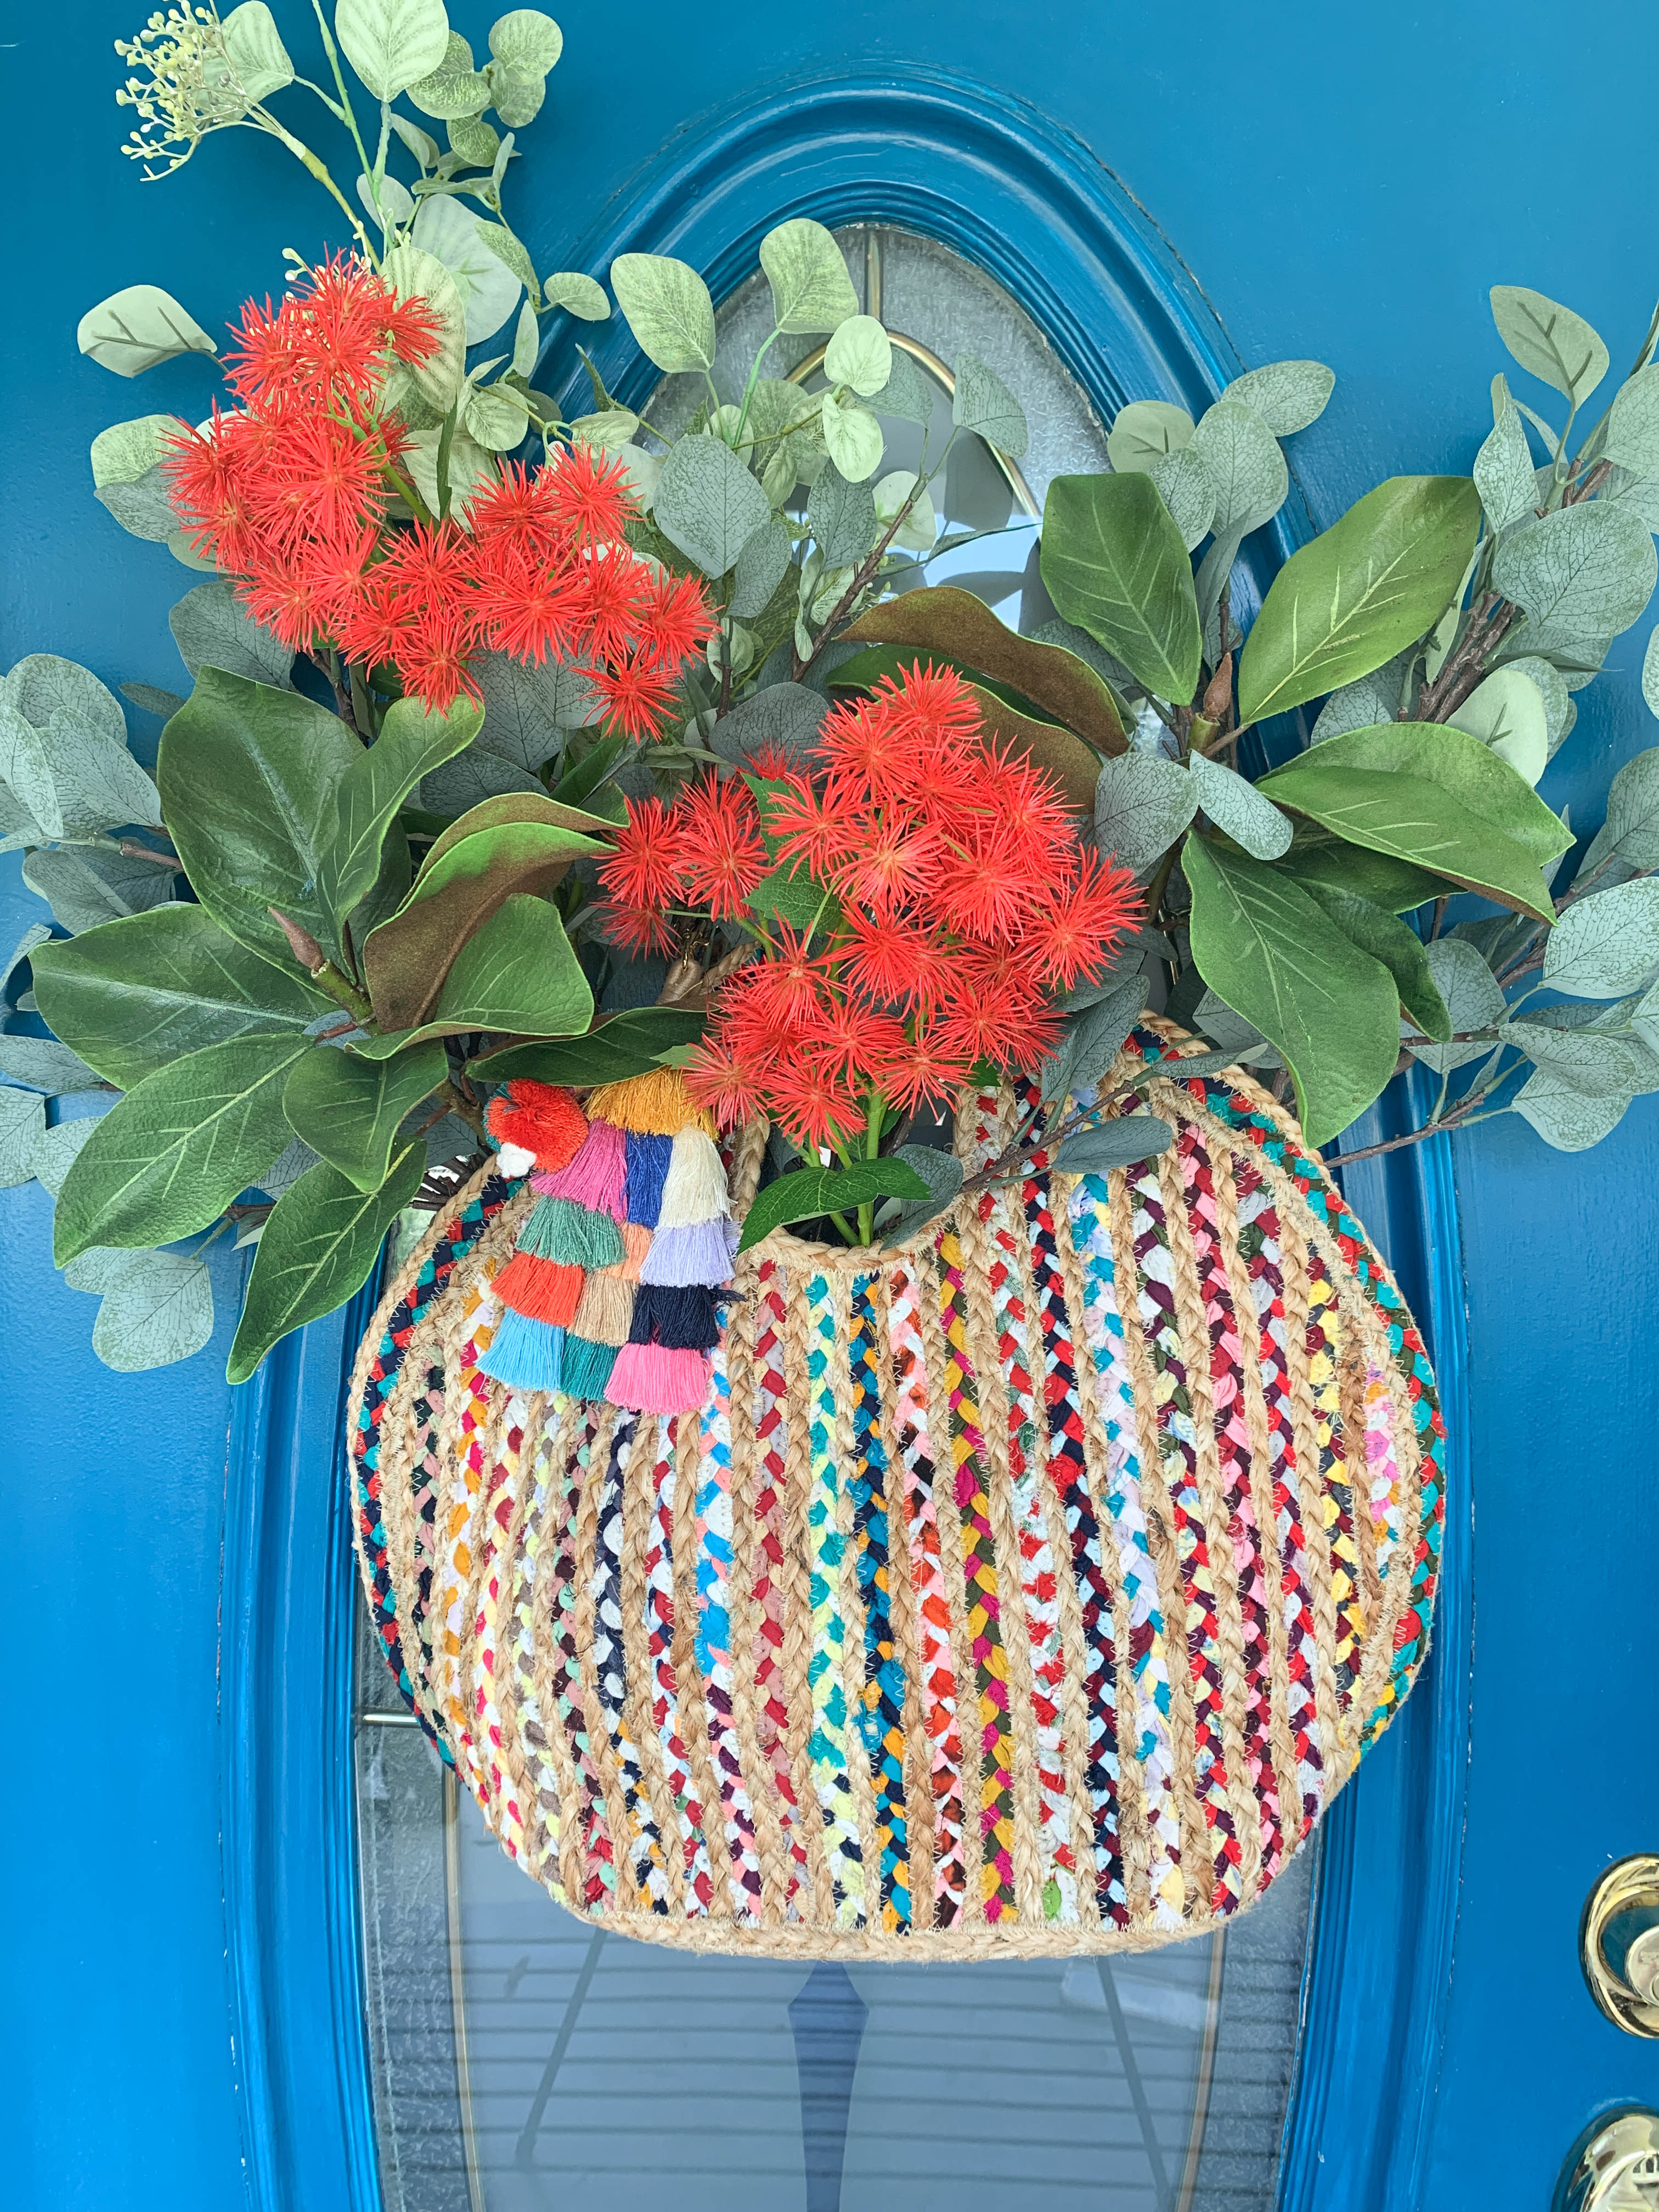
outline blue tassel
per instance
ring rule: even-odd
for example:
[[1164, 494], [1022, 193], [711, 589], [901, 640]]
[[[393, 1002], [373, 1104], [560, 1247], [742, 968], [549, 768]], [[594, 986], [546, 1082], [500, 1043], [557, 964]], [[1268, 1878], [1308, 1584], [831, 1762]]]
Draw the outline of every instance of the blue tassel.
[[708, 1351], [719, 1341], [720, 1331], [713, 1291], [704, 1286], [647, 1285], [642, 1283], [636, 1297], [629, 1340], [637, 1346], [655, 1343], [665, 1350]]
[[561, 1389], [566, 1330], [507, 1310], [503, 1312], [492, 1340], [479, 1358], [480, 1370], [507, 1387], [523, 1391], [554, 1392]]
[[625, 1198], [628, 1221], [637, 1225], [653, 1229], [657, 1224], [674, 1142], [669, 1136], [636, 1133], [629, 1130], [626, 1138], [626, 1170]]

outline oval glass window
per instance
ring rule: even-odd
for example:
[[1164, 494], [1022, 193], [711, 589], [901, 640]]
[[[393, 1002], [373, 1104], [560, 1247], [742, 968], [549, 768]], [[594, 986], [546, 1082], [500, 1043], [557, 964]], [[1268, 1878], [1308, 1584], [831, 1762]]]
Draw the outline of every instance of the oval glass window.
[[[1299, 1855], [1259, 1905], [1227, 1933], [1134, 1957], [956, 1964], [835, 1966], [695, 1954], [595, 1931], [541, 1892], [504, 1854], [404, 1710], [367, 1629], [360, 1638], [359, 1835], [366, 1980], [383, 2195], [389, 2212], [630, 2212], [653, 2200], [690, 2212], [986, 2212], [1105, 2206], [1127, 2212], [1269, 2212], [1294, 2066], [1316, 1844]], [[1053, 476], [1106, 467], [1104, 426], [1036, 326], [996, 284], [944, 246], [898, 230], [854, 225], [838, 234], [859, 297], [930, 380], [937, 401], [929, 465], [950, 434], [951, 360], [975, 352], [1018, 394], [1029, 420], [1028, 451], [1016, 462], [973, 437], [957, 437], [935, 486], [937, 547], [913, 580], [959, 584], [1026, 630], [1053, 615], [1036, 574], [1037, 522]], [[732, 401], [771, 320], [763, 279], [756, 278], [722, 308], [716, 389]], [[645, 410], [672, 437], [707, 396], [700, 380], [667, 378]], [[765, 370], [814, 388], [822, 347], [782, 339]], [[915, 468], [923, 456], [920, 427], [889, 417], [884, 471]]]

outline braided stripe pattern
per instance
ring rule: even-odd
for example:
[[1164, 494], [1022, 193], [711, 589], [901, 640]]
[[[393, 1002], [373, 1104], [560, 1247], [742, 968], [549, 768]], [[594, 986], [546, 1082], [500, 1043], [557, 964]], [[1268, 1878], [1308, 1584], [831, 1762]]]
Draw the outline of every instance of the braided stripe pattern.
[[759, 1459], [756, 1501], [759, 1540], [753, 1594], [758, 1620], [756, 1681], [759, 1710], [756, 1732], [769, 1766], [781, 1835], [790, 1861], [786, 1899], [792, 1901], [807, 1878], [808, 1856], [789, 1755], [787, 1696], [780, 1658], [785, 1638], [785, 1604], [781, 1573], [784, 1562], [784, 1505], [787, 1419], [785, 1369], [786, 1280], [782, 1269], [769, 1261], [759, 1270], [755, 1303], [755, 1439]]
[[674, 1447], [675, 1430], [667, 1426], [653, 1474], [648, 1547], [646, 1560], [648, 1649], [651, 1669], [651, 1710], [670, 1794], [678, 1812], [680, 1848], [687, 1879], [687, 1917], [697, 1917], [709, 1911], [713, 1898], [713, 1877], [702, 1809], [691, 1774], [689, 1753], [681, 1737], [678, 1686], [672, 1658], [674, 1619], [672, 1528], [678, 1473]]
[[909, 1927], [912, 1913], [904, 1787], [903, 1671], [896, 1647], [890, 1583], [890, 1437], [882, 1401], [886, 1360], [874, 1302], [875, 1276], [860, 1274], [852, 1280], [848, 1345], [854, 1458], [848, 1476], [853, 1514], [854, 1564], [864, 1607], [864, 1680], [861, 1708], [854, 1717], [873, 1780], [881, 1923], [890, 1934]]
[[838, 1598], [846, 1546], [840, 1526], [842, 1471], [836, 1449], [838, 1425], [836, 1376], [844, 1352], [838, 1343], [835, 1310], [828, 1281], [817, 1274], [806, 1285], [809, 1309], [807, 1369], [811, 1410], [811, 1499], [808, 1512], [813, 1643], [809, 1676], [813, 1710], [811, 1754], [833, 1881], [837, 1925], [860, 1928], [865, 1917], [865, 1873], [858, 1816], [850, 1776], [844, 1664], [845, 1623]]
[[714, 1354], [710, 1392], [700, 1416], [700, 1462], [696, 1498], [697, 1620], [695, 1650], [703, 1682], [708, 1735], [721, 1795], [721, 1814], [731, 1862], [749, 1918], [758, 1911], [760, 1876], [752, 1810], [744, 1778], [733, 1718], [730, 1617], [730, 1582], [732, 1563], [729, 1379], [723, 1349]]
[[1334, 1352], [1335, 1291], [1321, 1254], [1310, 1253], [1306, 1358], [1316, 1413], [1316, 1434], [1320, 1450], [1322, 1505], [1332, 1558], [1332, 1593], [1338, 1615], [1339, 1639], [1333, 1656], [1340, 1709], [1346, 1714], [1358, 1686], [1358, 1661], [1365, 1633], [1354, 1516], [1355, 1498], [1341, 1425]]

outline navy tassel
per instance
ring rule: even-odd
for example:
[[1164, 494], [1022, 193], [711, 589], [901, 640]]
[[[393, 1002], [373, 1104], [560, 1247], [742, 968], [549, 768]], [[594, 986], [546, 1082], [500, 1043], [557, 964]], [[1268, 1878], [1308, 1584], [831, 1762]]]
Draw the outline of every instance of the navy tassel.
[[629, 1341], [640, 1346], [654, 1342], [665, 1349], [707, 1352], [718, 1343], [720, 1333], [714, 1294], [708, 1287], [647, 1285], [642, 1283], [636, 1296]]

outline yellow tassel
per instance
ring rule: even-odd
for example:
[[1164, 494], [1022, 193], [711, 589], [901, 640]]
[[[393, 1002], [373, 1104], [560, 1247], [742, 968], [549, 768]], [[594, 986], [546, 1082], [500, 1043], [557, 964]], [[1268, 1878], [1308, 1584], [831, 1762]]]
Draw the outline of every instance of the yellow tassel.
[[674, 1135], [687, 1126], [696, 1126], [712, 1137], [714, 1129], [710, 1114], [694, 1106], [679, 1070], [671, 1067], [651, 1070], [631, 1078], [601, 1086], [590, 1094], [586, 1109], [591, 1119], [598, 1118], [637, 1133]]

